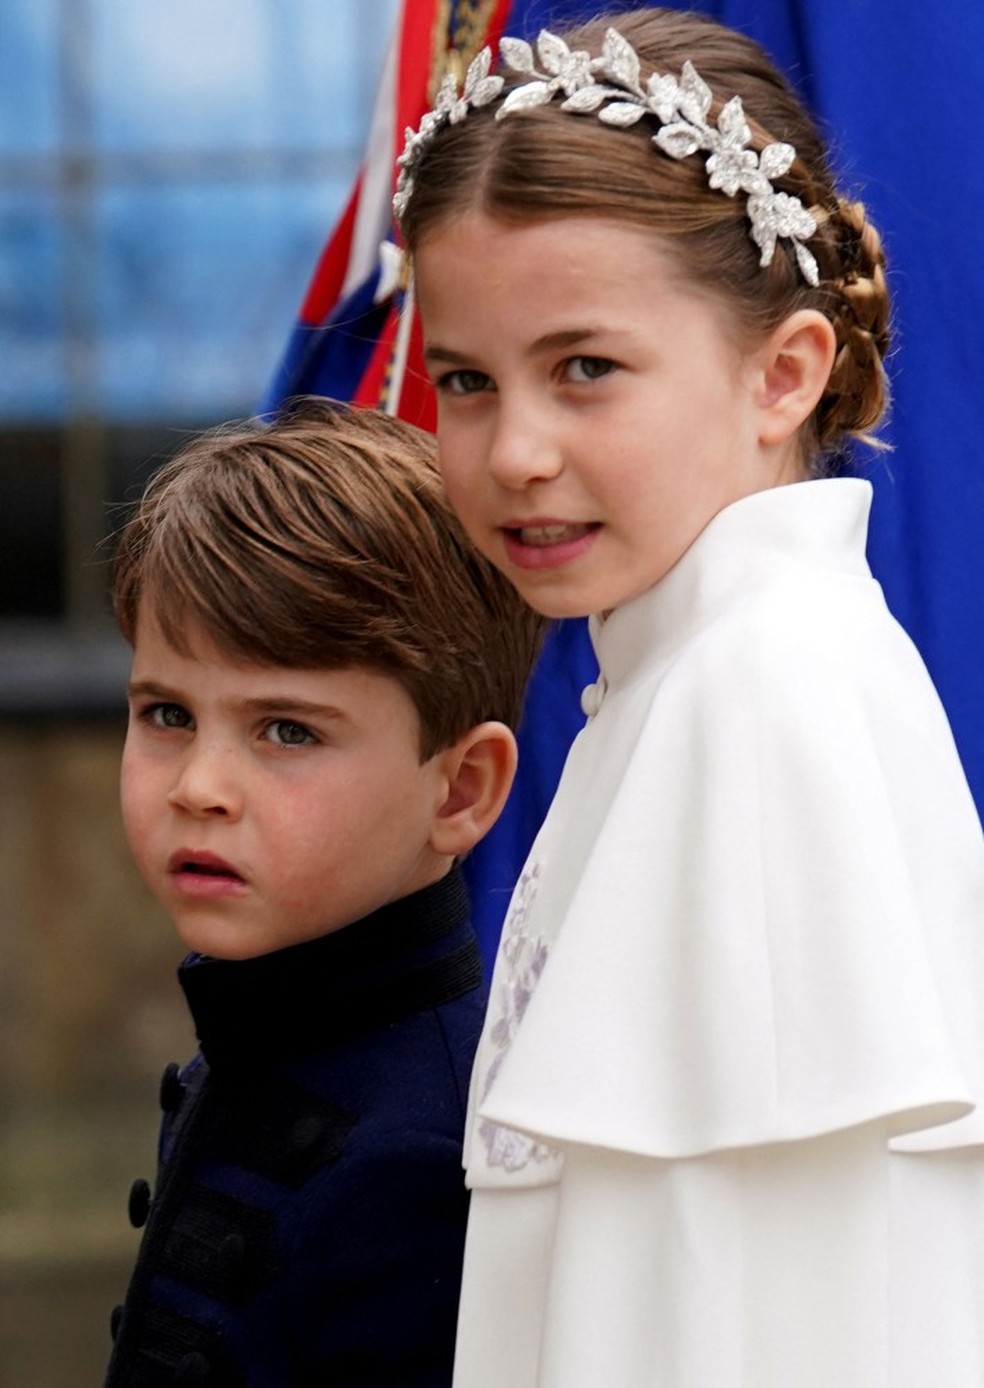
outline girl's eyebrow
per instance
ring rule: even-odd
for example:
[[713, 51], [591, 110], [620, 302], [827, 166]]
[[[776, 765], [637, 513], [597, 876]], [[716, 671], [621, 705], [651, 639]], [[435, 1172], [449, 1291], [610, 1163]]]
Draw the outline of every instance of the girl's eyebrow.
[[601, 327], [585, 326], [562, 330], [546, 334], [536, 340], [532, 345], [533, 353], [569, 348], [580, 344], [597, 336], [604, 331]]
[[425, 345], [423, 351], [424, 361], [452, 365], [464, 365], [467, 361], [467, 356], [435, 343]]
[[[578, 327], [560, 330], [545, 334], [534, 341], [530, 348], [531, 355], [575, 346], [603, 334], [608, 330], [599, 325]], [[429, 362], [457, 365], [466, 365], [470, 359], [467, 355], [437, 343], [426, 344], [423, 357]]]

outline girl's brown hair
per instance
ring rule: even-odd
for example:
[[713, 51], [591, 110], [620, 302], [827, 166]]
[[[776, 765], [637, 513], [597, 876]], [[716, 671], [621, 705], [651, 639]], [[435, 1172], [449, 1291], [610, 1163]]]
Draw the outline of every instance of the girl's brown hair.
[[836, 190], [821, 136], [792, 89], [759, 46], [746, 37], [700, 15], [668, 9], [641, 9], [600, 18], [563, 34], [570, 48], [599, 54], [606, 30], [613, 26], [632, 44], [642, 61], [642, 83], [652, 71], [678, 75], [688, 58], [714, 93], [711, 124], [726, 101], [740, 95], [757, 150], [776, 140], [794, 145], [798, 159], [774, 187], [798, 197], [819, 223], [808, 244], [819, 264], [821, 280], [817, 289], [805, 284], [789, 246], [781, 238], [770, 266], [763, 268], [749, 233], [744, 194], [731, 197], [710, 187], [701, 154], [676, 161], [652, 145], [652, 124], [644, 119], [629, 129], [614, 130], [594, 117], [562, 112], [558, 101], [495, 121], [498, 101], [437, 133], [414, 171], [414, 187], [401, 224], [411, 255], [432, 229], [468, 209], [480, 209], [503, 221], [522, 222], [546, 217], [593, 216], [627, 222], [656, 233], [669, 244], [686, 279], [731, 305], [739, 330], [757, 339], [800, 308], [816, 308], [832, 322], [838, 347], [828, 386], [802, 440], [809, 461], [838, 451], [850, 437], [865, 437], [882, 417], [888, 400], [883, 361], [888, 348], [889, 305], [881, 241], [861, 203], [844, 198]]
[[189, 655], [189, 629], [195, 625], [233, 660], [292, 668], [371, 667], [401, 682], [421, 716], [421, 760], [426, 760], [481, 722], [494, 718], [515, 727], [544, 622], [467, 540], [444, 496], [431, 435], [378, 412], [308, 399], [270, 427], [241, 423], [202, 435], [156, 473], [118, 541], [114, 572], [114, 605], [120, 628], [131, 645], [148, 610], [174, 649]]

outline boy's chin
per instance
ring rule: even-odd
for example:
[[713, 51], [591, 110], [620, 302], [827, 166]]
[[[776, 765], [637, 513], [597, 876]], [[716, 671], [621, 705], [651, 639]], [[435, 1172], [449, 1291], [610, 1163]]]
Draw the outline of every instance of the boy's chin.
[[233, 961], [253, 959], [275, 951], [295, 942], [287, 932], [249, 928], [222, 918], [217, 919], [202, 913], [172, 914], [172, 922], [177, 935], [186, 951], [218, 959]]
[[257, 958], [312, 941], [346, 928], [350, 922], [320, 922], [315, 926], [294, 926], [280, 922], [236, 922], [220, 915], [212, 916], [206, 913], [174, 913], [172, 908], [171, 919], [178, 937], [187, 951], [222, 960], [241, 961]]

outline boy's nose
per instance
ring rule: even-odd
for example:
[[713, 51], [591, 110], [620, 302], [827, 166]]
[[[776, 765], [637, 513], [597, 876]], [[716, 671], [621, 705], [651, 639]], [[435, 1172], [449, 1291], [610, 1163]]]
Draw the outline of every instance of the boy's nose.
[[242, 810], [242, 793], [235, 767], [235, 758], [231, 749], [215, 745], [202, 746], [198, 745], [191, 747], [183, 761], [168, 798], [170, 806], [197, 816], [221, 816], [238, 817]]

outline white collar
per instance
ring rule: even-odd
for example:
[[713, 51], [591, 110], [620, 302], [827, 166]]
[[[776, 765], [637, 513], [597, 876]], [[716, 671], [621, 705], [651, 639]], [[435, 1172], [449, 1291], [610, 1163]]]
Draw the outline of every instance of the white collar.
[[606, 685], [625, 684], [637, 674], [661, 663], [740, 595], [756, 590], [778, 570], [795, 566], [871, 577], [864, 552], [872, 493], [871, 483], [854, 477], [806, 481], [768, 489], [739, 499], [715, 515], [672, 569], [657, 584], [613, 611], [606, 619], [595, 614], [589, 618], [590, 635]]

